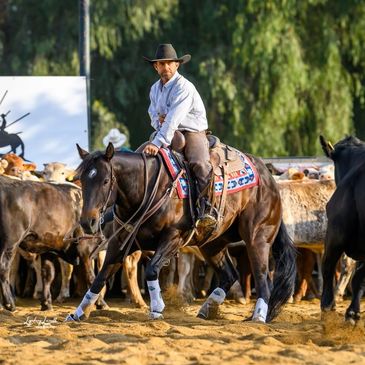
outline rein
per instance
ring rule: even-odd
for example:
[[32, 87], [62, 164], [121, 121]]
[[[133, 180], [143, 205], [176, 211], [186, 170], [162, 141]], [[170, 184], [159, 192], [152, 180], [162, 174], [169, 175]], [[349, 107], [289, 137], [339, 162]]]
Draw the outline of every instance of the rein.
[[[142, 201], [139, 207], [125, 223], [118, 216], [115, 210], [115, 204], [113, 208], [113, 214], [114, 220], [120, 227], [107, 239], [102, 241], [93, 251], [90, 256], [94, 254], [96, 250], [109, 243], [117, 235], [124, 230], [129, 233], [123, 241], [119, 249], [121, 252], [128, 243], [123, 259], [127, 256], [134, 241], [139, 245], [136, 239], [136, 236], [141, 225], [149, 219], [153, 214], [157, 212], [169, 197], [171, 197], [173, 191], [177, 184], [178, 180], [184, 171], [181, 171], [165, 192], [161, 198], [152, 206], [158, 192], [158, 188], [162, 173], [163, 165], [161, 156], [157, 154], [158, 162], [158, 173], [153, 185], [152, 193], [148, 194], [149, 180], [147, 161], [146, 157], [142, 152], [142, 157], [144, 164], [145, 177], [144, 194]], [[116, 180], [112, 166], [111, 167], [112, 180], [110, 187], [108, 197], [101, 211], [102, 215], [100, 219], [99, 226], [101, 232], [101, 225], [103, 221], [103, 216], [107, 207], [107, 203], [112, 193], [113, 187]], [[142, 211], [141, 216], [133, 223], [134, 218]]]

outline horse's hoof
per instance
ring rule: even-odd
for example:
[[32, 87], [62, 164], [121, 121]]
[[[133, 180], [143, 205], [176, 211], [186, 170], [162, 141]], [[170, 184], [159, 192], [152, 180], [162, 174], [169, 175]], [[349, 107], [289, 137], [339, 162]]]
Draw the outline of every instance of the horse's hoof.
[[219, 304], [210, 298], [208, 298], [202, 306], [199, 311], [197, 315], [198, 318], [205, 319], [205, 320], [216, 319], [218, 315]]
[[258, 316], [252, 317], [251, 320], [253, 322], [262, 323], [266, 323], [266, 319], [263, 317], [259, 315]]
[[80, 320], [76, 314], [70, 314], [65, 318], [64, 322], [79, 322]]
[[16, 310], [16, 306], [14, 304], [6, 303], [4, 306], [5, 309], [11, 312], [14, 312]]
[[61, 304], [65, 302], [69, 297], [70, 299], [70, 296], [66, 295], [59, 295], [55, 300], [55, 302]]
[[345, 320], [349, 322], [354, 325], [359, 321], [361, 317], [359, 312], [356, 312], [352, 310], [347, 310], [345, 316]]
[[142, 303], [135, 303], [135, 305], [137, 308], [146, 309], [148, 308], [147, 304], [144, 302]]
[[237, 297], [236, 299], [235, 297], [235, 302], [239, 304], [244, 305], [246, 304], [246, 299], [243, 297]]
[[110, 309], [110, 308], [106, 302], [104, 301], [100, 303], [97, 303], [96, 305], [96, 309], [101, 310], [106, 310]]
[[53, 307], [51, 303], [43, 302], [45, 303], [41, 303], [41, 311], [44, 311], [53, 310]]
[[321, 312], [324, 313], [329, 312], [336, 311], [336, 306], [334, 305], [329, 305], [331, 306], [326, 306], [322, 307], [321, 305]]
[[83, 321], [83, 320], [87, 318], [85, 317], [87, 316], [83, 315], [80, 317], [77, 316], [75, 312], [74, 314], [70, 314], [65, 318], [64, 322], [79, 322]]
[[149, 315], [149, 319], [153, 320], [164, 319], [163, 314], [159, 312], [150, 312]]

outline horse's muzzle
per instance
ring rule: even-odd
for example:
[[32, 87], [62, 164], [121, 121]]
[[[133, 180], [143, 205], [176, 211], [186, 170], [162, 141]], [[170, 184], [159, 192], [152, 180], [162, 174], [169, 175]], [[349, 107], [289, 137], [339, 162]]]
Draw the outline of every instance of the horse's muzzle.
[[88, 218], [81, 218], [80, 223], [83, 229], [86, 234], [94, 234], [98, 231], [99, 227], [99, 219], [95, 217], [92, 217]]

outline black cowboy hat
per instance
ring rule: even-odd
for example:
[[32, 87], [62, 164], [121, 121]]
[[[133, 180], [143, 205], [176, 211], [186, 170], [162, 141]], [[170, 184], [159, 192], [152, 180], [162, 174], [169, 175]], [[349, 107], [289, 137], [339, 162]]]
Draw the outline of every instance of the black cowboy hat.
[[191, 54], [187, 54], [179, 58], [175, 50], [171, 44], [160, 44], [157, 48], [154, 59], [150, 59], [146, 57], [142, 57], [150, 63], [153, 63], [159, 61], [174, 61], [179, 62], [182, 64], [189, 62], [191, 58]]

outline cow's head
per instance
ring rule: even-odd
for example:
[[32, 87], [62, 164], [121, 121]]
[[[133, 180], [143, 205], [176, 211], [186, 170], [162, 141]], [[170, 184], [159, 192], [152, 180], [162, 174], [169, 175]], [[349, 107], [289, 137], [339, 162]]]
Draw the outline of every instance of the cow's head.
[[13, 153], [10, 153], [3, 156], [2, 159], [7, 161], [8, 164], [6, 168], [4, 173], [7, 175], [18, 177], [22, 177], [23, 172], [28, 171], [33, 171], [36, 169], [36, 165], [33, 163], [25, 163], [25, 161], [20, 157]]

